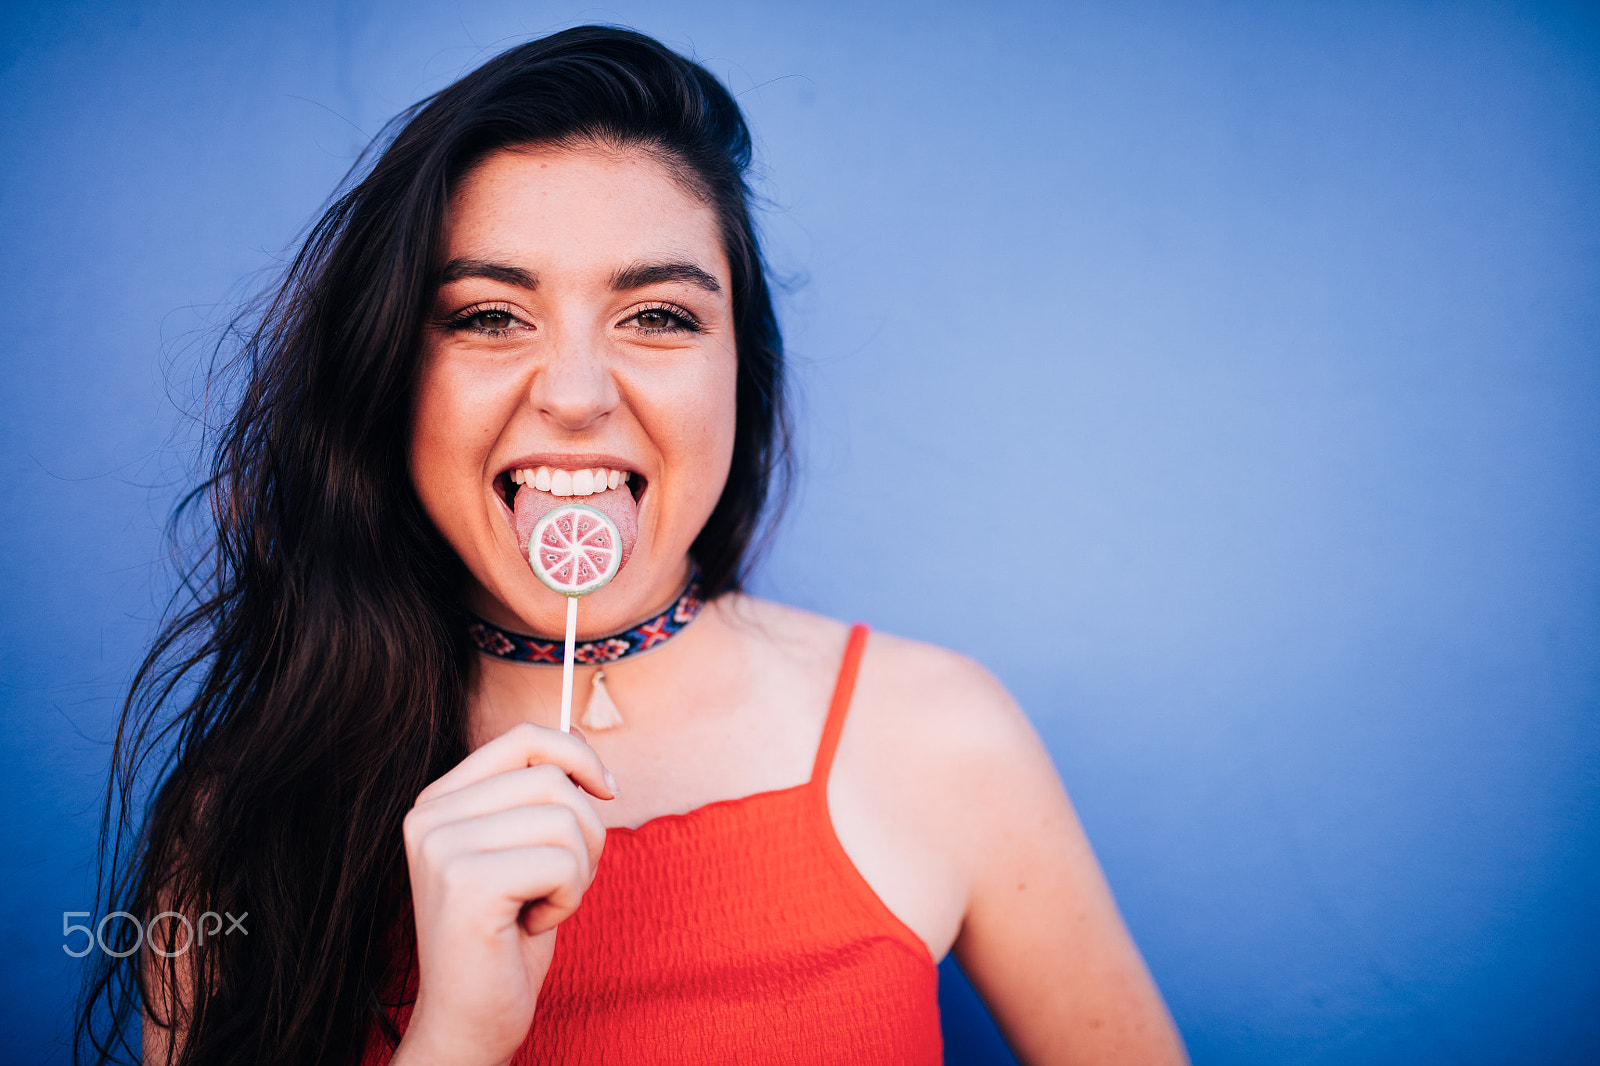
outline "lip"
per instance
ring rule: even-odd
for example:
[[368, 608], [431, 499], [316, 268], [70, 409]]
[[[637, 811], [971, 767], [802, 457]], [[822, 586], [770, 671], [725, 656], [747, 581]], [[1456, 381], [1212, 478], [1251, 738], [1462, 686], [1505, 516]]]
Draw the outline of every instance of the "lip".
[[643, 476], [642, 472], [631, 462], [616, 456], [597, 453], [573, 454], [537, 453], [516, 458], [505, 464], [495, 477], [508, 476], [513, 469], [536, 469], [541, 466], [570, 470], [600, 467], [628, 471], [631, 475]]

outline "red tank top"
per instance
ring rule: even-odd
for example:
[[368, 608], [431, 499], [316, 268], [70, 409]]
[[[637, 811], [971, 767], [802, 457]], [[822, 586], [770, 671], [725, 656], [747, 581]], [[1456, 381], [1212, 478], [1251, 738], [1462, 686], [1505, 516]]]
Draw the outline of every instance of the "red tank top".
[[[826, 801], [828, 774], [852, 693], [868, 630], [858, 624], [851, 631], [810, 780], [798, 786], [715, 802], [689, 812], [656, 817], [636, 828], [610, 828], [595, 877], [577, 910], [562, 923], [529, 1036], [512, 1060], [514, 1066], [553, 1064], [765, 1064], [877, 1066], [943, 1062], [936, 965], [923, 941], [887, 908], [856, 869], [835, 835]], [[375, 1032], [362, 1061], [377, 1066], [390, 1058], [386, 1043]]]

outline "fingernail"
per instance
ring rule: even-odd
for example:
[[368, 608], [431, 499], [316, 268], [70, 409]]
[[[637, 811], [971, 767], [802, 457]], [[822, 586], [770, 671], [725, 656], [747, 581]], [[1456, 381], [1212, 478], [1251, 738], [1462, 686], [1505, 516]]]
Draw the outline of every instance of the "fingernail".
[[612, 774], [608, 769], [604, 769], [604, 779], [609, 789], [616, 795], [620, 795], [620, 790]]

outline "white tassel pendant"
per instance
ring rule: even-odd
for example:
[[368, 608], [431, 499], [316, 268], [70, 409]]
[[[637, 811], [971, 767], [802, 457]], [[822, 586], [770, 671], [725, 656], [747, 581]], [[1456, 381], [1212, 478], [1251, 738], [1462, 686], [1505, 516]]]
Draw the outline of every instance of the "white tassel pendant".
[[587, 730], [603, 730], [623, 724], [623, 720], [615, 704], [607, 692], [603, 671], [597, 671], [593, 679], [590, 696], [581, 721], [582, 727]]

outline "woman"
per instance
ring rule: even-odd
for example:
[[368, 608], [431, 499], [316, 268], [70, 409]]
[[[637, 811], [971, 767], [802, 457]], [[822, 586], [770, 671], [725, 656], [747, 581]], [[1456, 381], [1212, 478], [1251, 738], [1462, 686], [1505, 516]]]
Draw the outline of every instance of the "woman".
[[[1039, 741], [1003, 689], [961, 657], [754, 599], [740, 585], [769, 493], [786, 467], [781, 346], [747, 207], [748, 132], [733, 100], [704, 70], [634, 32], [585, 26], [510, 50], [418, 107], [369, 171], [314, 229], [249, 345], [250, 374], [207, 485], [218, 532], [208, 595], [170, 627], [136, 682], [120, 764], [131, 788], [159, 711], [188, 670], [200, 675], [173, 726], [177, 743], [129, 873], [110, 890], [124, 910], [153, 917], [140, 967], [147, 1062], [923, 1062], [940, 1058], [935, 962], [953, 950], [1024, 1062], [1179, 1062], [1184, 1054]], [[629, 555], [616, 579], [582, 601], [577, 709], [591, 729], [561, 733], [551, 637], [563, 632], [565, 601], [533, 577], [526, 549], [532, 523], [573, 494], [614, 517]], [[187, 945], [182, 919], [220, 910], [251, 915], [248, 933]], [[95, 992], [127, 1010], [135, 962], [110, 963]]]

